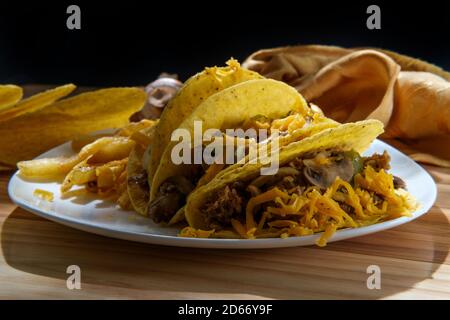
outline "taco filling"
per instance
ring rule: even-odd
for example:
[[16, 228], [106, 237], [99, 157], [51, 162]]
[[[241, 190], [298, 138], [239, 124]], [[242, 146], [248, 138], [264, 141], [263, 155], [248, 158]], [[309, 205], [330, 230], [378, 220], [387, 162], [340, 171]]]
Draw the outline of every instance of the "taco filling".
[[[399, 178], [388, 173], [390, 158], [387, 152], [366, 157], [361, 156], [356, 151], [322, 150], [305, 154], [296, 158], [280, 168], [276, 174], [271, 176], [261, 176], [249, 181], [235, 181], [210, 196], [200, 209], [207, 227], [210, 231], [202, 236], [221, 237], [222, 232], [229, 234], [230, 230], [242, 238], [257, 238], [298, 236], [324, 232], [318, 242], [319, 246], [324, 246], [327, 240], [338, 228], [354, 228], [407, 215], [414, 209], [414, 203], [407, 196], [405, 183]], [[187, 227], [181, 232], [180, 236], [199, 236], [194, 229]]]

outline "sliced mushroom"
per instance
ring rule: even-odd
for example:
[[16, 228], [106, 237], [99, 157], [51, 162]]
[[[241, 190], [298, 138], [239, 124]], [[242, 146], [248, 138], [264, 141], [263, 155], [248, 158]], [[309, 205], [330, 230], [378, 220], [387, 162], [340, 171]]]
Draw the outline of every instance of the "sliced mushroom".
[[146, 86], [145, 90], [147, 94], [147, 100], [145, 106], [139, 111], [135, 113], [130, 117], [130, 121], [137, 122], [143, 119], [155, 119], [159, 118], [161, 114], [163, 109], [166, 105], [177, 93], [181, 87], [183, 83], [178, 80], [176, 75], [171, 75], [163, 73], [160, 77]]
[[173, 97], [174, 97], [177, 92], [181, 87], [182, 83], [176, 79], [169, 77], [161, 77], [148, 85], [145, 89], [148, 95], [148, 100], [149, 104], [155, 107], [160, 108], [164, 108], [168, 101]]
[[324, 189], [329, 187], [336, 179], [338, 177], [345, 181], [350, 181], [354, 174], [354, 169], [353, 165], [352, 160], [346, 157], [338, 157], [333, 161], [325, 165], [319, 165], [316, 161], [304, 160], [303, 162], [305, 166], [303, 170], [303, 173], [307, 181], [313, 185]]
[[154, 221], [158, 223], [162, 221], [168, 222], [184, 204], [187, 195], [194, 189], [194, 185], [186, 178], [182, 176], [175, 176], [168, 179], [161, 185], [157, 198], [150, 203], [148, 207], [148, 214]]
[[261, 194], [261, 190], [257, 187], [254, 185], [250, 185], [252, 184], [248, 185], [247, 189], [248, 193], [249, 191], [251, 195], [253, 197], [260, 195], [258, 194]]
[[396, 176], [393, 176], [393, 180], [394, 188], [397, 189], [405, 189], [405, 191], [407, 186], [404, 180]]

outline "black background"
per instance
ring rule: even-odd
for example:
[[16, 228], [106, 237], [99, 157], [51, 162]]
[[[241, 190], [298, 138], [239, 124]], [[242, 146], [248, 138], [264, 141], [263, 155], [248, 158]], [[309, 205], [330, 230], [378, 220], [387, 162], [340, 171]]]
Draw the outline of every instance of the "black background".
[[[0, 4], [0, 83], [44, 83], [55, 84], [73, 82], [79, 85], [141, 85], [150, 81], [163, 71], [177, 73], [183, 79], [209, 65], [221, 65], [230, 55], [241, 60], [258, 49], [297, 44], [328, 44], [344, 46], [374, 46], [393, 50], [429, 61], [450, 71], [450, 5], [442, 1], [349, 2], [345, 1], [232, 1], [222, 2], [211, 0], [206, 2], [192, 1], [187, 2], [169, 1], [73, 1], [52, 2], [20, 1]], [[81, 8], [82, 30], [68, 30], [66, 26], [66, 7], [71, 4], [78, 4]], [[366, 28], [367, 8], [371, 3], [381, 6], [382, 30], [370, 30]]]

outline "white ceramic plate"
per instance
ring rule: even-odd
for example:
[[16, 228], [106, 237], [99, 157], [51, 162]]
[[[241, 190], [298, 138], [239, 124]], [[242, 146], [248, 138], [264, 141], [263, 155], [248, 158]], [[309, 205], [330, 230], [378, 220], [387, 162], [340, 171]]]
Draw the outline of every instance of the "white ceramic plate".
[[[101, 201], [93, 197], [80, 199], [76, 198], [62, 200], [60, 197], [59, 184], [54, 182], [40, 182], [25, 180], [16, 174], [11, 178], [8, 189], [9, 196], [17, 205], [42, 217], [81, 230], [110, 237], [153, 244], [187, 247], [218, 248], [242, 249], [247, 248], [268, 248], [313, 245], [320, 234], [299, 237], [268, 239], [244, 240], [230, 239], [198, 239], [177, 237], [178, 229], [158, 226], [148, 219], [131, 212], [121, 210], [114, 203]], [[387, 149], [391, 157], [392, 173], [402, 178], [407, 184], [409, 192], [421, 203], [421, 207], [410, 217], [404, 217], [361, 228], [338, 230], [329, 242], [352, 238], [392, 228], [411, 221], [426, 213], [432, 206], [436, 198], [437, 190], [434, 181], [424, 169], [401, 152], [381, 141], [376, 140], [365, 154], [380, 153]], [[47, 152], [39, 157], [47, 157], [72, 154], [69, 142]], [[36, 188], [47, 190], [54, 193], [54, 201], [49, 203], [32, 195]]]

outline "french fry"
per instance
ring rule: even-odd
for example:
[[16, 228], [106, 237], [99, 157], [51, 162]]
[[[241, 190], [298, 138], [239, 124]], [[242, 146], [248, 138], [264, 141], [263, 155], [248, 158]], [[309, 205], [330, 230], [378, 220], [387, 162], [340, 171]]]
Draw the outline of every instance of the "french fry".
[[[104, 139], [108, 139], [108, 143], [104, 145], [96, 151], [92, 158], [91, 157], [90, 163], [105, 163], [116, 160], [120, 160], [128, 157], [128, 156], [135, 144], [135, 142], [126, 137], [121, 137], [109, 137], [101, 138], [100, 140]], [[81, 154], [83, 150], [79, 153]]]
[[71, 142], [71, 147], [73, 151], [78, 152], [85, 146], [94, 142], [100, 138], [110, 136], [112, 135], [104, 134], [96, 134], [94, 135], [83, 135], [76, 138]]
[[114, 176], [113, 172], [110, 167], [104, 166], [96, 168], [97, 183], [97, 187], [103, 189], [108, 189], [113, 187], [115, 182], [114, 180]]
[[[127, 171], [128, 157], [131, 151], [136, 145], [146, 145], [150, 143], [149, 138], [145, 136], [146, 132], [152, 129], [156, 121], [146, 120], [129, 125], [112, 136], [102, 134], [81, 136], [72, 142], [72, 149], [79, 150], [78, 154], [73, 156], [31, 160], [18, 163], [21, 175], [26, 177], [47, 178], [65, 177], [61, 185], [62, 198], [69, 198], [75, 196], [80, 196], [87, 193], [94, 193], [100, 198], [115, 201], [123, 210], [129, 210], [132, 206], [128, 191], [128, 175]], [[72, 190], [74, 185], [84, 185], [84, 188]]]
[[52, 158], [38, 159], [26, 161], [22, 161], [18, 163], [18, 167], [20, 171], [20, 175], [27, 178], [56, 178], [66, 174], [80, 161], [78, 155], [70, 157], [60, 157]]
[[82, 185], [96, 180], [95, 169], [95, 167], [91, 166], [84, 166], [86, 167], [81, 167], [76, 169], [72, 171], [72, 181], [73, 185]]
[[103, 189], [111, 188], [115, 187], [119, 178], [125, 170], [127, 159], [122, 159], [124, 160], [110, 162], [96, 168], [97, 183], [97, 187]]
[[[122, 188], [126, 188], [127, 178], [128, 177], [127, 172], [128, 171], [124, 170], [119, 177], [117, 183], [118, 181], [118, 183]], [[127, 165], [128, 163], [128, 158], [127, 160]], [[124, 169], [126, 169], [125, 167]]]
[[103, 137], [87, 145], [80, 150], [79, 155], [78, 153], [79, 158], [83, 160], [92, 155], [99, 152], [101, 149], [105, 148], [109, 145], [114, 143], [118, 141], [121, 141], [126, 142], [128, 139], [120, 137]]
[[133, 122], [120, 129], [117, 133], [118, 136], [124, 136], [129, 137], [133, 135], [133, 133], [134, 133], [146, 128], [152, 127], [159, 121], [157, 120], [152, 120], [144, 119], [138, 122]]
[[[24, 161], [18, 164], [21, 174], [25, 177], [32, 178], [36, 177], [43, 178], [52, 178], [67, 174], [61, 186], [61, 192], [66, 193], [75, 185], [82, 185], [96, 180], [98, 188], [106, 189], [114, 187], [117, 179], [125, 170], [128, 155], [134, 145], [133, 141], [124, 137], [103, 137], [82, 148], [79, 154], [68, 158], [62, 157]], [[104, 164], [99, 166], [99, 162]], [[91, 164], [92, 161], [97, 164]]]
[[[18, 162], [18, 167], [22, 176], [28, 178], [56, 178], [62, 175], [68, 174], [73, 167], [95, 153], [109, 145], [113, 144], [114, 145], [113, 149], [122, 147], [122, 153], [123, 151], [123, 145], [127, 145], [131, 149], [130, 144], [134, 144], [134, 142], [130, 143], [127, 138], [119, 137], [103, 137], [82, 148], [78, 155], [75, 155], [71, 157], [62, 157], [38, 159]], [[121, 143], [115, 143], [118, 139]], [[127, 157], [129, 155], [127, 154], [121, 158]], [[125, 139], [127, 141], [121, 141]]]
[[61, 186], [61, 192], [64, 193], [68, 191], [75, 185], [80, 185], [85, 184], [91, 181], [95, 181], [96, 177], [95, 172], [95, 167], [87, 165], [87, 161], [91, 158], [89, 157], [84, 160], [73, 167], [71, 171], [66, 176]]

